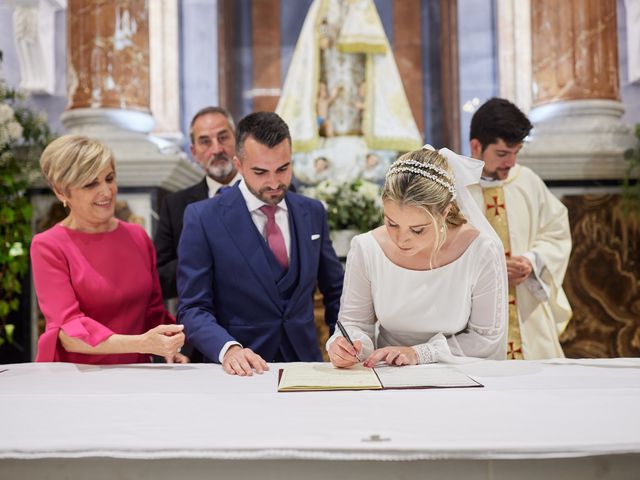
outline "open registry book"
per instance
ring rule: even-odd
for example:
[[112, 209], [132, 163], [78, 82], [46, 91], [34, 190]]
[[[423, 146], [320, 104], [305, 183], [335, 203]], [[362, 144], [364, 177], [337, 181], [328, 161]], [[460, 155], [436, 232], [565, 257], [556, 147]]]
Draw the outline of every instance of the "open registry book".
[[368, 368], [360, 364], [347, 369], [336, 368], [330, 363], [290, 363], [279, 371], [278, 392], [345, 390], [419, 389], [432, 388], [482, 387], [483, 385], [451, 366], [440, 364], [409, 366], [381, 366], [373, 368]]

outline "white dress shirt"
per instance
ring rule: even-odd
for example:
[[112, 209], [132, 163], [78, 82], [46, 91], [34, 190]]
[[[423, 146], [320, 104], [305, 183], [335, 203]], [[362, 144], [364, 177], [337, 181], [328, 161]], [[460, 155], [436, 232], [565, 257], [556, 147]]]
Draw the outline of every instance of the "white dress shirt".
[[211, 198], [216, 194], [221, 187], [226, 186], [233, 186], [242, 178], [240, 174], [236, 173], [235, 177], [226, 185], [218, 182], [207, 175], [205, 178], [208, 189], [208, 197]]
[[[244, 180], [239, 183], [240, 190], [244, 198], [252, 219], [257, 229], [266, 240], [266, 230], [267, 217], [259, 208], [267, 204], [250, 192]], [[288, 209], [284, 198], [277, 206], [275, 217], [276, 222], [282, 233], [284, 238], [287, 252], [287, 256], [290, 260], [291, 242], [288, 215]]]

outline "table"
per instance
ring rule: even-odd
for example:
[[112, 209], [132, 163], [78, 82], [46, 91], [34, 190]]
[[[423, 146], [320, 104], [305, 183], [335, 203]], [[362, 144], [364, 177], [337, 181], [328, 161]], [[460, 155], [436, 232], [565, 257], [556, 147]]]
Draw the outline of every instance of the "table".
[[[640, 478], [640, 359], [625, 358], [593, 360], [485, 361], [455, 366], [483, 384], [484, 388], [370, 391], [277, 393], [277, 363], [264, 375], [237, 377], [226, 375], [217, 364], [92, 366], [57, 363], [0, 365], [0, 422], [0, 478], [94, 478], [212, 478], [252, 478], [271, 479], [303, 476], [307, 480], [318, 478], [479, 478]], [[435, 364], [424, 368], [444, 368]]]

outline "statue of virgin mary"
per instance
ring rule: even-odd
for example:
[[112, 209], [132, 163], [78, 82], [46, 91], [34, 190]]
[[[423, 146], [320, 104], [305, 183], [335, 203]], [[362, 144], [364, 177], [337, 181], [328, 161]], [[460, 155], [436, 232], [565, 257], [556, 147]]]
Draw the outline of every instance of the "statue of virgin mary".
[[302, 28], [276, 111], [289, 125], [293, 143], [295, 175], [305, 184], [314, 184], [323, 179], [350, 180], [361, 177], [382, 182], [387, 165], [401, 152], [420, 148], [422, 140], [414, 119], [385, 33], [373, 0], [313, 0]]

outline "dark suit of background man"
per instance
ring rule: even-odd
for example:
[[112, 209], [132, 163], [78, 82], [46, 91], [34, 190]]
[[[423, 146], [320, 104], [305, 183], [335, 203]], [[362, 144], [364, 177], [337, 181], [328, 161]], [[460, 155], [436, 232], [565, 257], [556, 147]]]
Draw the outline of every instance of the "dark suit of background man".
[[184, 210], [188, 204], [209, 198], [219, 192], [221, 187], [234, 184], [239, 178], [233, 159], [235, 155], [235, 129], [232, 117], [226, 110], [220, 107], [206, 107], [197, 112], [191, 121], [190, 130], [190, 148], [193, 158], [202, 166], [206, 173], [205, 178], [196, 185], [171, 194], [164, 199], [160, 212], [159, 223], [154, 241], [157, 254], [157, 267], [159, 274], [164, 299], [177, 297], [176, 279], [178, 243], [182, 229]]
[[[235, 165], [242, 176], [240, 183], [222, 195], [189, 205], [185, 210], [183, 230], [178, 249], [178, 321], [184, 325], [188, 340], [210, 360], [222, 363], [224, 370], [230, 374], [251, 375], [254, 368], [259, 373], [268, 368], [265, 361], [322, 361], [314, 322], [313, 293], [317, 284], [324, 296], [326, 322], [332, 332], [337, 318], [343, 281], [343, 269], [331, 245], [325, 210], [320, 202], [288, 191], [292, 176], [291, 138], [286, 123], [274, 112], [257, 112], [247, 116], [237, 125]], [[275, 205], [275, 221], [262, 211], [269, 208]], [[284, 241], [273, 246], [272, 241]]]

